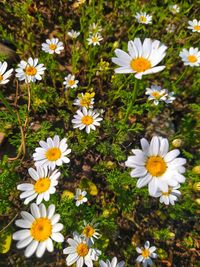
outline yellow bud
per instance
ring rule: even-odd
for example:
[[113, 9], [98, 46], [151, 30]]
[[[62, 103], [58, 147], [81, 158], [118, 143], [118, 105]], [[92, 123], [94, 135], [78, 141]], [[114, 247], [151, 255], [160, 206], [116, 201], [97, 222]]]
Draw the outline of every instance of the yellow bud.
[[172, 142], [172, 145], [176, 148], [178, 148], [182, 146], [183, 142], [179, 137], [178, 139], [174, 139]]
[[196, 198], [198, 199], [195, 199], [195, 201], [199, 206], [200, 204], [200, 198]]
[[169, 238], [172, 239], [174, 239], [175, 238], [175, 234], [172, 232], [169, 233]]
[[196, 166], [192, 169], [193, 173], [198, 174], [200, 174], [200, 165], [199, 165], [197, 166]]
[[109, 169], [110, 169], [114, 168], [115, 164], [114, 162], [110, 161], [108, 161], [107, 164], [106, 164]]
[[109, 210], [105, 209], [103, 212], [103, 217], [107, 218], [107, 216], [108, 218], [110, 213]]
[[9, 233], [8, 233], [4, 236], [2, 246], [2, 248], [0, 249], [0, 253], [4, 254], [6, 253], [10, 250], [12, 239], [12, 235]]
[[113, 44], [113, 48], [115, 49], [119, 47], [119, 42], [117, 41], [116, 40]]
[[200, 182], [197, 182], [193, 184], [193, 190], [197, 192], [200, 192]]
[[63, 192], [61, 198], [63, 199], [64, 198], [73, 199], [74, 198], [74, 194], [70, 191], [66, 190], [64, 191]]

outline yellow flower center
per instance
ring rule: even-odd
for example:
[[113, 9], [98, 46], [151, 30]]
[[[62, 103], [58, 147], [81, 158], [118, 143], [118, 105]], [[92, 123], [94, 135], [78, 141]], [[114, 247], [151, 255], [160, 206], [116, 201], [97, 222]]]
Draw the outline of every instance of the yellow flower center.
[[51, 184], [51, 181], [49, 177], [44, 177], [46, 178], [41, 178], [37, 180], [34, 186], [35, 191], [39, 194], [47, 191], [49, 188]]
[[76, 253], [77, 252], [79, 256], [84, 257], [88, 254], [89, 250], [88, 246], [86, 245], [88, 244], [81, 243], [79, 244], [78, 245], [76, 249]]
[[194, 30], [199, 31], [200, 31], [200, 26], [199, 25], [195, 25], [197, 26], [194, 26]]
[[144, 16], [140, 16], [140, 21], [142, 22], [146, 22], [147, 20], [148, 19]]
[[0, 81], [4, 80], [3, 79], [3, 75], [0, 74]]
[[52, 226], [51, 221], [47, 218], [37, 218], [32, 224], [30, 230], [32, 237], [36, 240], [40, 242], [41, 242], [48, 239], [51, 236], [52, 232]]
[[50, 161], [54, 161], [58, 160], [61, 156], [61, 150], [59, 148], [55, 147], [53, 148], [48, 149], [45, 155], [46, 155], [46, 158]]
[[131, 68], [135, 71], [138, 72], [142, 72], [146, 71], [146, 70], [151, 68], [151, 64], [150, 61], [142, 57], [138, 57], [140, 58], [133, 59], [130, 64]]
[[27, 66], [25, 69], [25, 73], [30, 76], [35, 76], [37, 72], [37, 69], [35, 67], [31, 66]]
[[73, 86], [75, 83], [75, 81], [73, 80], [69, 80], [68, 82], [70, 86]]
[[78, 195], [78, 199], [79, 201], [83, 199], [85, 197], [82, 195]]
[[57, 45], [55, 44], [50, 44], [49, 47], [51, 50], [55, 50], [57, 47]]
[[153, 94], [151, 95], [157, 99], [158, 99], [162, 96], [161, 95], [160, 93], [155, 91], [156, 92], [151, 93]]
[[83, 232], [84, 236], [89, 237], [87, 238], [91, 238], [95, 232], [95, 229], [89, 225], [88, 225], [84, 228]]
[[83, 116], [82, 119], [82, 123], [86, 125], [91, 125], [93, 122], [94, 121], [92, 116]]
[[171, 194], [172, 190], [171, 186], [170, 188], [169, 186], [168, 192], [162, 192], [162, 195], [165, 196], [169, 196]]
[[194, 63], [197, 61], [197, 57], [193, 55], [189, 55], [188, 58], [187, 58], [189, 62]]
[[164, 160], [159, 156], [150, 156], [147, 161], [146, 164], [146, 168], [151, 175], [154, 176], [158, 177], [164, 174], [167, 168], [167, 166]]
[[150, 253], [148, 249], [144, 249], [143, 251], [142, 249], [142, 254], [143, 258], [148, 258], [150, 255]]
[[97, 36], [93, 36], [95, 37], [92, 37], [92, 42], [95, 43], [99, 41]]

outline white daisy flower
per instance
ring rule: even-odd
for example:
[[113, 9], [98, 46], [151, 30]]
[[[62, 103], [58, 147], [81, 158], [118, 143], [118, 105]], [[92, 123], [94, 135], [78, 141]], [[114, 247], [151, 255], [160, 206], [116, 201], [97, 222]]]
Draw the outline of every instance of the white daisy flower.
[[94, 243], [94, 239], [98, 239], [101, 237], [101, 233], [100, 235], [97, 228], [96, 228], [98, 225], [98, 223], [94, 223], [93, 221], [89, 223], [88, 224], [85, 220], [84, 222], [84, 227], [81, 235], [84, 236], [88, 243], [89, 244], [93, 245]]
[[76, 115], [75, 114], [72, 121], [73, 125], [74, 123], [73, 128], [79, 128], [79, 130], [83, 130], [85, 127], [87, 133], [89, 134], [91, 130], [96, 130], [96, 126], [100, 126], [100, 124], [99, 122], [103, 120], [100, 116], [99, 118], [100, 114], [99, 113], [94, 111], [91, 109], [87, 110], [84, 106], [82, 109], [83, 110], [77, 110]]
[[74, 31], [72, 28], [72, 30], [68, 32], [68, 37], [69, 35], [72, 39], [76, 39], [80, 34], [80, 32], [78, 31]]
[[199, 32], [200, 34], [200, 21], [197, 21], [197, 19], [192, 20], [194, 21], [188, 21], [189, 27], [187, 28], [192, 30], [192, 32]]
[[165, 191], [160, 191], [160, 190], [156, 192], [155, 197], [159, 197], [160, 199], [159, 198], [160, 203], [164, 203], [166, 205], [170, 205], [168, 204], [174, 205], [176, 200], [178, 200], [178, 196], [182, 195], [180, 194], [182, 193], [178, 190], [180, 187], [180, 185], [173, 187], [168, 187], [168, 190], [164, 192]]
[[155, 253], [156, 247], [154, 246], [150, 247], [150, 242], [148, 241], [146, 241], [144, 247], [145, 248], [141, 248], [137, 247], [136, 250], [139, 254], [142, 254], [138, 256], [136, 260], [137, 262], [142, 263], [143, 267], [147, 267], [148, 265], [152, 266], [153, 264], [153, 260], [152, 262], [151, 258], [157, 258], [157, 254]]
[[43, 199], [48, 202], [50, 198], [50, 194], [54, 194], [56, 190], [55, 186], [58, 184], [58, 178], [59, 178], [61, 174], [58, 170], [50, 171], [49, 171], [47, 167], [38, 167], [36, 170], [32, 168], [28, 169], [29, 174], [32, 178], [34, 180], [34, 184], [30, 183], [25, 183], [17, 185], [17, 189], [24, 192], [20, 194], [20, 199], [25, 199], [24, 204], [26, 204], [30, 203], [33, 199], [37, 198], [36, 203], [38, 206], [43, 200]]
[[125, 263], [124, 261], [119, 261], [121, 262], [117, 263], [117, 259], [118, 258], [114, 257], [111, 262], [108, 260], [105, 262], [102, 260], [99, 262], [100, 266], [101, 267], [122, 267], [126, 264]]
[[46, 43], [42, 43], [42, 50], [47, 53], [52, 54], [57, 53], [55, 54], [60, 54], [62, 50], [64, 50], [63, 42], [60, 42], [58, 38], [50, 38], [52, 39], [48, 39], [47, 38]]
[[88, 39], [87, 37], [88, 45], [94, 45], [92, 46], [100, 45], [100, 41], [104, 40], [103, 39], [101, 35], [102, 34], [97, 33], [96, 34], [90, 35]]
[[75, 80], [75, 76], [70, 74], [68, 76], [63, 79], [66, 80], [62, 83], [64, 84], [66, 89], [69, 88], [77, 88], [78, 86], [79, 81], [77, 80]]
[[85, 94], [83, 93], [79, 94], [77, 100], [76, 98], [73, 104], [78, 106], [80, 107], [93, 108], [94, 101], [94, 97], [95, 93], [93, 92], [94, 93], [90, 93], [86, 92]]
[[158, 105], [160, 101], [164, 101], [166, 103], [172, 103], [175, 98], [173, 95], [173, 91], [172, 93], [169, 93], [167, 89], [162, 89], [160, 86], [156, 85], [152, 85], [151, 88], [146, 88], [146, 90], [145, 94], [148, 95], [149, 95], [148, 100], [153, 100], [153, 103], [156, 105]]
[[76, 204], [77, 208], [78, 206], [83, 204], [83, 203], [87, 202], [88, 198], [87, 200], [87, 196], [86, 198], [87, 192], [85, 191], [81, 191], [81, 189], [76, 189], [76, 193], [74, 197], [74, 199], [76, 200]]
[[6, 70], [8, 66], [7, 62], [4, 61], [3, 64], [1, 61], [0, 64], [0, 85], [3, 84], [5, 84], [9, 82], [9, 79], [8, 79], [11, 75], [13, 71], [13, 69], [9, 69], [7, 72]]
[[89, 32], [93, 34], [98, 33], [102, 31], [102, 27], [95, 23], [94, 23], [90, 25], [89, 28]]
[[78, 235], [77, 233], [73, 233], [73, 240], [72, 238], [68, 238], [67, 241], [68, 242], [70, 246], [64, 249], [63, 252], [64, 254], [68, 254], [68, 255], [66, 259], [67, 266], [70, 266], [75, 263], [77, 267], [82, 267], [84, 264], [89, 267], [93, 267], [93, 261], [97, 261], [99, 256], [101, 255], [101, 251], [98, 250], [89, 246], [87, 242], [83, 237]]
[[181, 57], [184, 64], [185, 65], [187, 66], [188, 65], [192, 67], [197, 66], [199, 66], [200, 64], [200, 50], [197, 49], [199, 48], [196, 48], [190, 47], [189, 50], [185, 49], [182, 50], [179, 55]]
[[27, 62], [23, 60], [22, 59], [18, 65], [18, 67], [16, 70], [16, 77], [21, 81], [25, 80], [26, 83], [35, 82], [37, 81], [35, 80], [40, 80], [43, 78], [41, 77], [44, 73], [45, 68], [46, 69], [44, 66], [44, 64], [38, 64], [38, 58], [32, 59], [34, 58], [30, 57]]
[[152, 16], [147, 14], [146, 12], [137, 12], [135, 16], [135, 17], [139, 23], [146, 24], [151, 24], [152, 22]]
[[68, 157], [67, 156], [70, 152], [71, 154], [71, 149], [68, 149], [68, 146], [66, 142], [68, 140], [64, 137], [61, 141], [58, 135], [55, 135], [53, 139], [49, 137], [46, 142], [44, 141], [40, 141], [39, 143], [41, 147], [36, 148], [34, 153], [33, 156], [35, 162], [35, 166], [49, 167], [50, 169], [54, 170], [56, 166], [60, 166], [64, 163], [69, 163], [70, 161]]
[[115, 49], [115, 53], [117, 57], [112, 58], [112, 62], [119, 65], [119, 68], [115, 69], [115, 73], [134, 73], [137, 79], [141, 79], [143, 75], [160, 72], [166, 67], [164, 66], [160, 66], [154, 67], [163, 60], [166, 54], [165, 52], [167, 48], [165, 45], [161, 44], [159, 40], [154, 40], [154, 41], [149, 38], [145, 38], [145, 39], [142, 45], [140, 38], [135, 38], [134, 41], [129, 41], [128, 44], [128, 53], [127, 53], [120, 49]]
[[176, 4], [174, 5], [170, 5], [169, 8], [172, 13], [175, 14], [180, 12], [180, 7]]
[[38, 206], [33, 202], [30, 206], [31, 213], [24, 211], [21, 212], [22, 219], [16, 220], [15, 224], [19, 227], [24, 228], [24, 230], [19, 230], [13, 234], [13, 239], [18, 241], [16, 245], [18, 249], [25, 248], [26, 246], [25, 252], [25, 256], [28, 257], [32, 256], [36, 252], [36, 257], [42, 257], [46, 249], [50, 252], [53, 252], [54, 248], [52, 240], [59, 243], [64, 241], [64, 237], [60, 232], [63, 228], [63, 224], [58, 223], [60, 219], [60, 215], [55, 213], [55, 205], [51, 204], [47, 210], [43, 203]]
[[168, 186], [174, 187], [181, 183], [185, 182], [185, 177], [181, 174], [185, 172], [185, 168], [182, 166], [186, 163], [186, 159], [177, 157], [180, 153], [179, 149], [175, 149], [168, 152], [169, 148], [169, 143], [167, 139], [162, 137], [154, 136], [149, 144], [145, 138], [140, 139], [142, 150], [138, 149], [132, 149], [134, 156], [129, 156], [127, 161], [125, 163], [126, 167], [134, 168], [130, 173], [131, 177], [139, 177], [137, 184], [138, 189], [148, 184], [148, 188], [150, 196], [154, 196], [159, 189], [164, 192], [168, 191]]
[[167, 94], [166, 89], [162, 89], [161, 86], [155, 85], [151, 85], [151, 88], [146, 88], [146, 90], [145, 94], [148, 95], [149, 95], [148, 100], [153, 100], [153, 103], [156, 105], [158, 105], [160, 101], [165, 101], [167, 98]]

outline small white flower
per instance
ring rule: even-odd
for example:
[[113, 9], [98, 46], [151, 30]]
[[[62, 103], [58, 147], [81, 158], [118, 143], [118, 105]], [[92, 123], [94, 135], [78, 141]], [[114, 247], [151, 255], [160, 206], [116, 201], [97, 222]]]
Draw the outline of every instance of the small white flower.
[[80, 32], [76, 31], [75, 32], [72, 28], [72, 30], [68, 32], [68, 37], [69, 35], [72, 39], [76, 39], [80, 34]]
[[167, 89], [162, 89], [160, 86], [156, 85], [152, 85], [151, 88], [146, 88], [146, 95], [149, 95], [148, 100], [153, 100], [153, 103], [156, 105], [158, 105], [160, 101], [164, 101], [166, 103], [172, 103], [175, 98], [173, 95], [173, 93], [169, 93]]
[[115, 50], [116, 57], [112, 58], [112, 62], [120, 66], [119, 68], [115, 69], [115, 73], [134, 73], [137, 79], [141, 79], [143, 75], [155, 73], [162, 71], [166, 66], [155, 66], [160, 63], [165, 56], [167, 47], [162, 44], [158, 40], [154, 40], [154, 41], [149, 38], [145, 38], [143, 45], [140, 38], [135, 38], [134, 41], [129, 41], [128, 44], [128, 53], [127, 53], [120, 49]]
[[69, 88], [77, 88], [78, 86], [79, 81], [77, 80], [75, 80], [75, 76], [70, 74], [68, 76], [63, 79], [66, 80], [62, 83], [64, 84], [66, 89]]
[[185, 172], [185, 168], [182, 166], [186, 163], [186, 159], [178, 157], [181, 152], [177, 149], [172, 150], [168, 153], [169, 147], [169, 143], [167, 139], [162, 137], [154, 136], [149, 144], [145, 138], [140, 139], [142, 150], [138, 149], [133, 149], [132, 151], [134, 155], [128, 157], [128, 159], [125, 163], [126, 167], [134, 168], [130, 173], [131, 177], [139, 177], [137, 183], [137, 187], [140, 188], [148, 185], [149, 194], [153, 197], [159, 189], [164, 192], [168, 192], [168, 186], [174, 187], [181, 183], [185, 182], [185, 177], [181, 174]]
[[76, 98], [73, 104], [78, 106], [80, 107], [93, 108], [94, 101], [94, 97], [95, 93], [93, 92], [94, 93], [90, 93], [86, 92], [85, 94], [81, 93], [80, 96], [79, 94], [77, 100]]
[[51, 138], [47, 138], [47, 141], [40, 141], [39, 143], [41, 147], [36, 148], [34, 153], [33, 156], [35, 162], [35, 166], [49, 167], [50, 169], [54, 170], [56, 166], [60, 166], [64, 163], [69, 163], [70, 161], [68, 157], [67, 156], [70, 152], [71, 154], [71, 149], [68, 149], [68, 146], [66, 142], [68, 140], [65, 138], [61, 140], [60, 139], [58, 135], [55, 135], [53, 139]]
[[92, 34], [98, 33], [102, 31], [102, 27], [97, 24], [94, 23], [90, 25], [89, 28], [89, 32]]
[[172, 13], [175, 14], [180, 12], [180, 7], [176, 4], [174, 5], [170, 5], [169, 8]]
[[58, 170], [50, 171], [49, 171], [47, 167], [38, 167], [36, 170], [32, 168], [28, 169], [29, 174], [32, 178], [34, 180], [34, 184], [30, 183], [25, 183], [17, 185], [17, 189], [24, 192], [20, 194], [20, 198], [23, 199], [25, 198], [24, 204], [28, 204], [30, 202], [34, 199], [37, 198], [36, 203], [38, 206], [43, 200], [43, 199], [48, 202], [50, 198], [50, 194], [54, 194], [56, 190], [55, 186], [58, 184], [58, 178], [59, 178], [61, 174]]
[[5, 84], [9, 82], [9, 79], [8, 79], [11, 75], [13, 71], [13, 69], [9, 69], [7, 72], [6, 70], [8, 66], [7, 62], [0, 62], [0, 85], [3, 84]]
[[100, 41], [104, 40], [103, 39], [101, 35], [102, 34], [97, 33], [96, 34], [90, 35], [88, 39], [87, 38], [88, 44], [89, 45], [94, 45], [92, 46], [100, 45]]
[[197, 19], [192, 20], [194, 21], [188, 21], [189, 27], [187, 28], [192, 30], [192, 32], [199, 32], [200, 34], [200, 21], [197, 21]]
[[119, 261], [121, 262], [117, 263], [117, 259], [118, 258], [114, 257], [111, 262], [108, 260], [105, 262], [102, 260], [99, 262], [100, 266], [101, 267], [122, 267], [126, 264], [125, 263], [124, 261]]
[[47, 53], [52, 54], [57, 53], [55, 54], [60, 54], [62, 50], [64, 50], [63, 42], [60, 42], [58, 38], [50, 38], [52, 39], [48, 39], [47, 38], [46, 43], [42, 43], [42, 50]]
[[166, 103], [171, 104], [176, 98], [174, 96], [174, 92], [168, 92], [167, 88], [166, 90], [167, 94], [167, 98], [165, 102]]
[[161, 86], [156, 85], [152, 85], [151, 88], [146, 88], [146, 90], [145, 94], [148, 95], [149, 95], [148, 100], [153, 100], [153, 103], [156, 105], [158, 105], [160, 101], [165, 101], [167, 98], [167, 94], [166, 89], [162, 89]]
[[187, 66], [188, 65], [192, 67], [197, 66], [197, 68], [200, 64], [200, 51], [196, 48], [190, 47], [189, 50], [185, 49], [182, 50], [179, 55], [181, 57], [184, 64], [185, 65]]
[[32, 59], [34, 58], [30, 57], [27, 62], [23, 60], [22, 59], [18, 65], [18, 67], [16, 70], [16, 77], [21, 81], [25, 80], [26, 83], [35, 82], [37, 81], [35, 80], [40, 80], [43, 78], [41, 77], [44, 73], [45, 68], [46, 69], [44, 66], [44, 64], [38, 64], [38, 58]]
[[25, 252], [25, 256], [28, 257], [32, 256], [36, 252], [36, 257], [42, 257], [46, 249], [50, 252], [53, 252], [54, 249], [52, 240], [56, 242], [64, 242], [64, 237], [60, 232], [63, 228], [63, 224], [58, 223], [60, 219], [60, 215], [55, 213], [55, 205], [51, 204], [47, 210], [43, 203], [38, 206], [34, 202], [30, 206], [31, 213], [24, 211], [21, 212], [22, 219], [16, 220], [15, 224], [20, 227], [25, 229], [17, 231], [13, 235], [13, 239], [18, 241], [16, 245], [18, 249], [25, 248], [26, 246]]
[[159, 190], [156, 192], [155, 197], [159, 197], [160, 199], [159, 198], [160, 203], [164, 203], [166, 205], [170, 205], [168, 204], [174, 205], [176, 200], [178, 200], [178, 196], [182, 195], [180, 194], [182, 193], [178, 190], [180, 187], [180, 185], [173, 187], [168, 187], [168, 190], [164, 192]]
[[135, 17], [139, 23], [144, 24], [151, 24], [152, 22], [152, 16], [147, 14], [146, 12], [137, 12], [135, 16]]
[[85, 220], [84, 222], [84, 227], [81, 235], [84, 236], [88, 243], [89, 244], [93, 245], [94, 243], [94, 239], [97, 239], [101, 237], [101, 235], [99, 233], [97, 228], [96, 228], [98, 225], [98, 223], [94, 223], [93, 221], [89, 223], [88, 224]]
[[154, 246], [150, 247], [150, 242], [148, 241], [146, 241], [144, 247], [145, 248], [141, 248], [137, 247], [136, 250], [139, 254], [142, 254], [138, 256], [136, 260], [137, 262], [142, 263], [143, 267], [147, 267], [148, 265], [152, 266], [153, 264], [153, 260], [152, 262], [151, 258], [157, 258], [157, 254], [155, 253], [156, 247]]
[[79, 128], [79, 130], [83, 130], [85, 128], [87, 133], [89, 134], [91, 130], [96, 130], [96, 126], [100, 126], [99, 120], [100, 121], [104, 120], [100, 117], [100, 114], [96, 112], [91, 109], [87, 110], [84, 106], [82, 109], [83, 110], [77, 110], [76, 115], [75, 114], [72, 121], [73, 125], [74, 123], [73, 128]]
[[87, 193], [86, 191], [81, 191], [81, 189], [76, 189], [76, 193], [74, 197], [74, 198], [76, 201], [76, 205], [77, 207], [82, 204], [86, 202], [87, 202], [88, 198], [87, 200], [87, 197], [84, 197], [88, 194]]
[[76, 233], [73, 233], [73, 240], [72, 238], [68, 238], [67, 241], [68, 242], [70, 246], [64, 249], [63, 252], [64, 254], [68, 254], [67, 258], [66, 259], [67, 266], [70, 266], [75, 263], [77, 267], [82, 267], [84, 264], [89, 267], [93, 267], [93, 261], [97, 261], [99, 256], [101, 255], [101, 251], [98, 250], [90, 247], [85, 239], [86, 238], [84, 238]]

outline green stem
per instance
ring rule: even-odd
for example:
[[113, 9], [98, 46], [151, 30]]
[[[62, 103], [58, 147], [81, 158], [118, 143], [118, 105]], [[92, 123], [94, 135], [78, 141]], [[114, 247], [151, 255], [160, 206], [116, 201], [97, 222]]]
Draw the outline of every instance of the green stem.
[[185, 68], [181, 75], [179, 77], [174, 84], [175, 85], [179, 83], [181, 81], [185, 74], [187, 70], [187, 68]]
[[16, 115], [12, 109], [10, 105], [3, 95], [1, 91], [0, 92], [0, 98], [2, 102], [4, 105], [15, 118], [16, 116]]
[[134, 88], [133, 92], [132, 97], [128, 106], [126, 112], [124, 120], [125, 123], [127, 120], [133, 105], [135, 102], [137, 95], [138, 81], [139, 80], [135, 79]]

